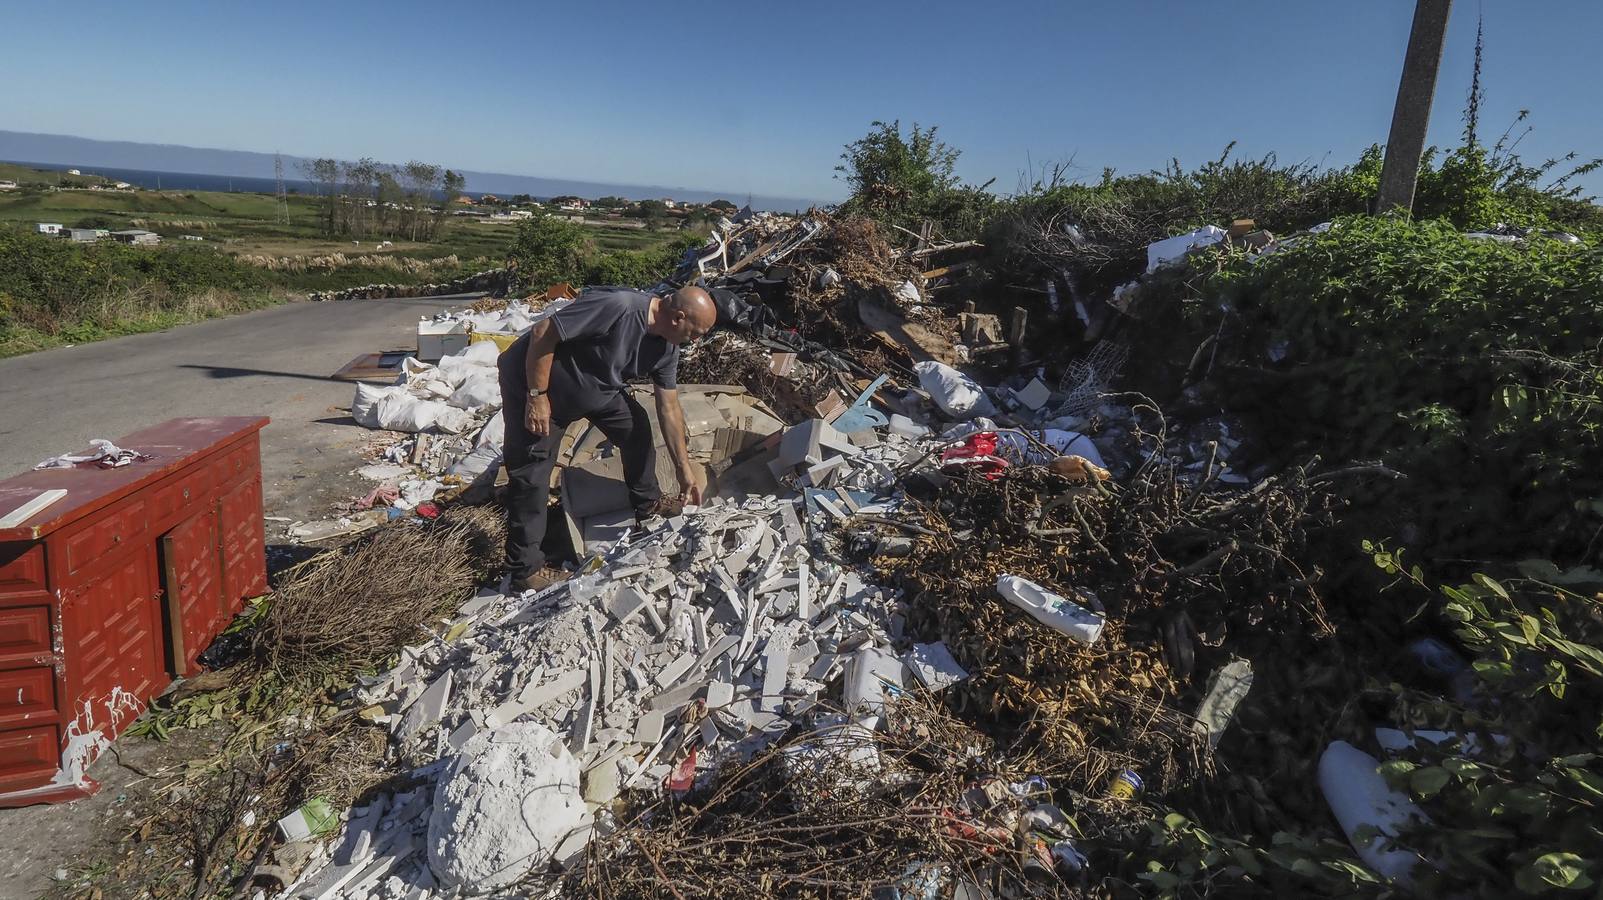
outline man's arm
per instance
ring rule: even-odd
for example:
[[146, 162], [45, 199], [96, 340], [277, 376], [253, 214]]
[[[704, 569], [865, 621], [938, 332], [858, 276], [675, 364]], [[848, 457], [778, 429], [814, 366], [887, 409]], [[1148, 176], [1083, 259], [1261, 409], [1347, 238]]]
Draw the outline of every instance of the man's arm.
[[525, 417], [525, 427], [536, 436], [547, 436], [551, 427], [551, 410], [549, 398], [546, 393], [550, 382], [550, 373], [558, 340], [558, 335], [550, 320], [546, 319], [534, 324], [531, 330], [528, 353], [525, 361], [527, 384], [531, 391], [538, 390], [541, 394], [527, 398]]
[[664, 433], [664, 441], [673, 464], [685, 503], [689, 505], [700, 505], [702, 488], [688, 454], [687, 436], [682, 408], [678, 400], [677, 390], [658, 386], [655, 390], [655, 400], [658, 418]]

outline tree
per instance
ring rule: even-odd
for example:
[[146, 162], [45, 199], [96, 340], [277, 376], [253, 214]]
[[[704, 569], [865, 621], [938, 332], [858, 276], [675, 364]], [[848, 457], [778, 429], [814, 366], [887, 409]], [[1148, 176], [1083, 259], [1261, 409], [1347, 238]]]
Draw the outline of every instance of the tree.
[[632, 211], [633, 215], [645, 221], [649, 226], [656, 227], [667, 217], [667, 205], [661, 200], [642, 200]]
[[738, 212], [738, 206], [729, 200], [723, 199], [719, 199], [706, 204], [707, 208], [727, 215], [731, 215]]
[[841, 208], [844, 212], [869, 216], [882, 222], [915, 230], [922, 220], [930, 220], [951, 236], [976, 231], [996, 199], [985, 192], [991, 182], [975, 187], [961, 184], [954, 171], [960, 152], [937, 139], [937, 127], [922, 129], [915, 123], [910, 134], [904, 137], [898, 120], [890, 123], [875, 121], [868, 135], [846, 146], [836, 170], [852, 189], [852, 195]]
[[561, 282], [578, 283], [583, 273], [583, 263], [587, 243], [583, 227], [576, 223], [541, 212], [530, 219], [518, 222], [509, 256], [517, 262], [520, 273], [534, 286], [549, 285]]
[[340, 166], [338, 162], [331, 158], [319, 158], [312, 160], [302, 161], [299, 166], [303, 174], [312, 183], [319, 198], [320, 210], [319, 216], [321, 227], [325, 235], [331, 237], [337, 233], [337, 221], [336, 212]]

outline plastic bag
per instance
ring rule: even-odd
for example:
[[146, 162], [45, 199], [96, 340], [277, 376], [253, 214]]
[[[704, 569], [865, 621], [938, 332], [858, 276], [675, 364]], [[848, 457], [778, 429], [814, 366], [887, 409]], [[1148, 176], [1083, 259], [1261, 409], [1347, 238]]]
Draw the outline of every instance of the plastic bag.
[[499, 449], [503, 447], [505, 436], [505, 418], [501, 412], [491, 416], [479, 433], [476, 440], [476, 446], [493, 446]]
[[377, 428], [381, 427], [377, 411], [377, 407], [381, 400], [389, 396], [406, 393], [405, 388], [398, 386], [382, 386], [360, 383], [357, 386], [351, 408], [352, 417], [361, 425], [368, 428]]
[[482, 444], [447, 469], [447, 473], [462, 478], [465, 482], [472, 483], [489, 473], [493, 474], [502, 462], [502, 453], [499, 447], [494, 445]]
[[378, 428], [413, 433], [424, 431], [433, 426], [441, 410], [451, 410], [446, 405], [437, 401], [418, 398], [403, 390], [385, 395], [377, 402], [374, 412]]
[[435, 414], [433, 425], [437, 431], [450, 434], [461, 434], [473, 426], [474, 416], [466, 410], [458, 409], [442, 403], [435, 403], [438, 408]]
[[470, 343], [468, 347], [459, 354], [464, 359], [480, 366], [496, 367], [501, 350], [494, 341], [488, 340]]
[[477, 409], [485, 407], [500, 408], [502, 401], [498, 371], [493, 369], [484, 369], [467, 378], [452, 394], [447, 401], [450, 406], [462, 409]]
[[951, 367], [935, 361], [926, 361], [915, 364], [914, 368], [919, 377], [921, 389], [930, 394], [940, 408], [949, 416], [955, 419], [969, 419], [979, 416], [995, 416], [997, 412], [994, 406], [977, 383], [964, 374]]

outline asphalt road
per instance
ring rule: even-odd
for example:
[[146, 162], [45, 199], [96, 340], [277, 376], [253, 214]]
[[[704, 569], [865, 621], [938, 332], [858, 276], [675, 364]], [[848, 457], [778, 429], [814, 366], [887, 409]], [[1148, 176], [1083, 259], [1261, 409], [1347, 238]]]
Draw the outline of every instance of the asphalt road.
[[471, 301], [471, 296], [291, 304], [158, 332], [51, 350], [0, 361], [0, 478], [16, 474], [51, 456], [84, 449], [92, 438], [112, 439], [175, 416], [268, 415], [273, 421], [263, 432], [264, 495], [268, 514], [312, 518], [324, 516], [328, 504], [363, 486], [349, 471], [360, 463], [355, 451], [372, 435], [347, 416], [355, 385], [327, 377], [361, 353], [414, 346], [417, 318]]

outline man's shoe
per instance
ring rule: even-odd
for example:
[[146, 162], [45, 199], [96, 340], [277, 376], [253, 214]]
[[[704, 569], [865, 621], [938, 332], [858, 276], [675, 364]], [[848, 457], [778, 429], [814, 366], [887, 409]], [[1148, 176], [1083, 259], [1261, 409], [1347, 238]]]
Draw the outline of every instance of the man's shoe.
[[539, 591], [567, 578], [567, 573], [559, 569], [547, 566], [526, 576], [516, 576], [511, 580], [512, 589], [522, 592], [527, 591]]
[[635, 519], [637, 523], [641, 523], [653, 517], [658, 516], [665, 518], [671, 518], [680, 514], [683, 510], [684, 504], [681, 495], [661, 497], [646, 507], [636, 510]]

